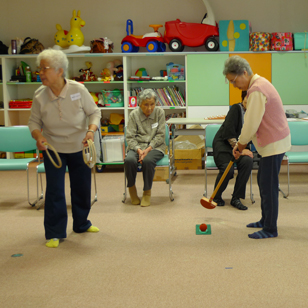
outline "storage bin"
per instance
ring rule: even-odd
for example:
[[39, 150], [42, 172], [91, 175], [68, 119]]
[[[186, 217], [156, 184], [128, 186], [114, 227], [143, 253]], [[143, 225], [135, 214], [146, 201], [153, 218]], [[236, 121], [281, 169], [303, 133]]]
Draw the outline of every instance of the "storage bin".
[[113, 90], [101, 90], [105, 107], [124, 107], [123, 90], [115, 89]]
[[16, 100], [11, 100], [9, 103], [9, 108], [13, 109], [18, 108], [16, 109], [21, 108], [19, 109], [31, 108], [32, 106], [32, 100], [30, 99], [18, 99]]
[[270, 33], [260, 32], [254, 32], [250, 34], [250, 51], [270, 51], [271, 49], [271, 35]]
[[15, 152], [14, 155], [15, 160], [16, 159], [21, 158], [25, 158], [25, 153], [23, 152]]
[[294, 33], [294, 49], [297, 50], [307, 49], [308, 41], [307, 42], [308, 37], [307, 32], [297, 32], [299, 33]]
[[293, 34], [290, 32], [276, 32], [271, 34], [271, 50], [280, 51], [294, 50], [293, 49]]
[[124, 136], [114, 135], [110, 135], [112, 136], [107, 136], [102, 139], [103, 157], [103, 161], [104, 163], [111, 162], [119, 162], [124, 160], [125, 155]]
[[219, 23], [219, 43], [221, 51], [249, 51], [249, 36], [251, 28], [248, 20], [220, 20]]

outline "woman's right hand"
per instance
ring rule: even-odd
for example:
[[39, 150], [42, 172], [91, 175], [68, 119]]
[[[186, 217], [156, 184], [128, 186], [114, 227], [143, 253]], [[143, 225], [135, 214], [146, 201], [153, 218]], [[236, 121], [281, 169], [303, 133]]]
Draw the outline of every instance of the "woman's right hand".
[[239, 151], [237, 143], [233, 148], [232, 153], [233, 151], [233, 155], [237, 161], [238, 158], [239, 160], [239, 156], [240, 157], [242, 153], [240, 152]]
[[36, 129], [34, 130], [33, 130], [31, 134], [32, 134], [32, 136], [36, 141], [36, 145], [38, 149], [42, 151], [47, 149], [45, 145], [43, 144], [47, 142], [46, 138], [42, 135], [41, 131], [37, 129]]
[[142, 163], [142, 161], [144, 157], [144, 151], [139, 148], [137, 151], [137, 153], [139, 156], [138, 162], [141, 163]]
[[47, 142], [46, 138], [45, 138], [42, 136], [38, 138], [37, 141], [36, 145], [37, 145], [38, 150], [39, 150], [43, 151], [47, 149], [45, 145], [43, 145]]

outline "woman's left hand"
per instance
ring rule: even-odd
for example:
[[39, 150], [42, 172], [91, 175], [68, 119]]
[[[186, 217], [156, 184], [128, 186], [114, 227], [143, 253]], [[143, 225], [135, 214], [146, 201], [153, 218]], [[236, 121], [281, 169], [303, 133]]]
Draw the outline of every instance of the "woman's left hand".
[[253, 154], [250, 150], [246, 149], [244, 149], [242, 153], [243, 157], [245, 155], [250, 157], [253, 158]]
[[139, 154], [139, 158], [138, 162], [142, 163], [142, 161], [146, 156], [152, 149], [152, 148], [150, 145], [147, 149], [143, 150], [141, 154]]
[[86, 136], [83, 140], [82, 142], [84, 146], [88, 146], [87, 141], [88, 140], [90, 139], [91, 140], [94, 142], [94, 133], [89, 131], [86, 133]]

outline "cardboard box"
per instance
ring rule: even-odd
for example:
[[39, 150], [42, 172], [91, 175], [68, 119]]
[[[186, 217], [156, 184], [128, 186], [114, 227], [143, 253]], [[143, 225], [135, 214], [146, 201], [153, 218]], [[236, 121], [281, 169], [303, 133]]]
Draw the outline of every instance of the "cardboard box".
[[271, 33], [271, 50], [282, 51], [293, 50], [293, 34], [290, 32], [273, 32], [275, 33]]
[[[182, 135], [184, 136], [179, 136], [175, 138], [175, 142], [180, 141], [188, 141], [196, 145], [197, 149], [175, 149], [174, 153], [175, 167], [179, 170], [188, 170], [201, 169], [203, 168], [202, 159], [204, 157], [205, 149], [205, 141], [201, 137], [197, 135], [192, 135], [186, 136]], [[199, 126], [192, 126], [191, 129], [195, 128], [199, 128]]]
[[270, 51], [271, 49], [271, 35], [270, 33], [262, 32], [254, 32], [250, 34], [250, 46], [249, 50], [252, 51]]
[[294, 50], [298, 50], [307, 49], [307, 42], [308, 36], [306, 32], [296, 32], [298, 33], [294, 33]]
[[182, 150], [176, 149], [175, 152], [175, 167], [179, 170], [189, 170], [202, 169], [202, 149], [194, 149]]
[[248, 20], [219, 20], [219, 43], [221, 51], [249, 51], [249, 35], [251, 31], [251, 27]]
[[153, 181], [166, 181], [169, 177], [169, 168], [167, 167], [157, 166], [155, 169], [155, 173]]

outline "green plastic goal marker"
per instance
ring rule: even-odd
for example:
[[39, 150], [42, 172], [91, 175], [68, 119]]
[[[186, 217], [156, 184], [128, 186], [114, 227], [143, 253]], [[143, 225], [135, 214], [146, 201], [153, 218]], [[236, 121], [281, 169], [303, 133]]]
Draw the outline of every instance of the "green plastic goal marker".
[[199, 229], [200, 225], [201, 224], [197, 224], [196, 227], [196, 235], [211, 235], [211, 225], [207, 224], [207, 230], [205, 231], [204, 232]]

